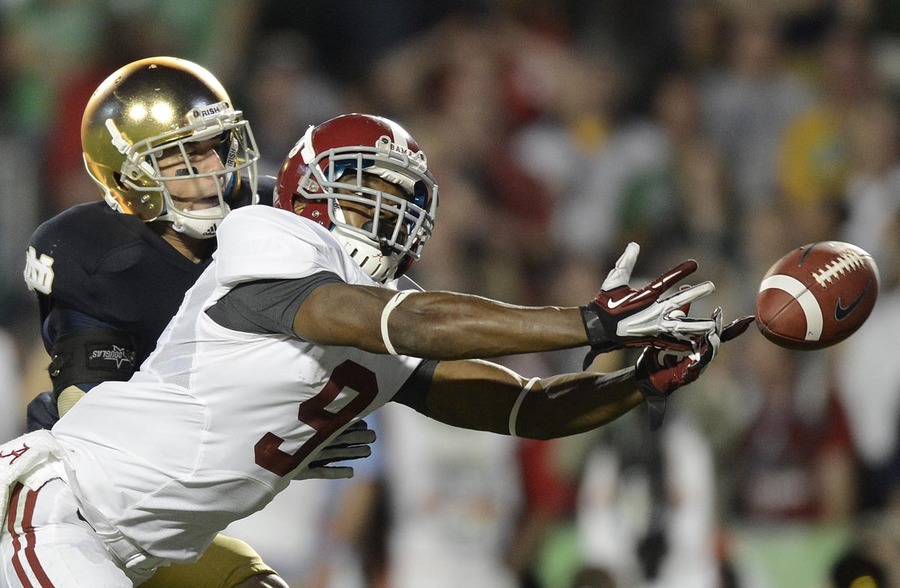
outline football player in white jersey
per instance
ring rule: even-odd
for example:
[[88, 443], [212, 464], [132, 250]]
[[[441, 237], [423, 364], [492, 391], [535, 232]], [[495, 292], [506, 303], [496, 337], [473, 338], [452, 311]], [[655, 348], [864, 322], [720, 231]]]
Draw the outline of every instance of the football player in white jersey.
[[[520, 307], [471, 295], [394, 289], [394, 282], [418, 258], [433, 229], [438, 202], [437, 184], [416, 141], [395, 122], [374, 115], [348, 114], [310, 128], [287, 157], [276, 182], [275, 207], [246, 207], [229, 213], [217, 231], [218, 248], [213, 261], [190, 290], [150, 356], [128, 382], [103, 382], [71, 409], [51, 431], [37, 431], [0, 446], [0, 493], [8, 515], [0, 533], [0, 576], [8, 586], [129, 586], [140, 583], [159, 566], [195, 560], [218, 532], [232, 522], [261, 509], [302, 470], [324, 456], [322, 450], [338, 434], [390, 400], [405, 404], [429, 417], [459, 427], [534, 438], [552, 438], [594, 429], [639, 405], [644, 400], [659, 415], [670, 392], [696, 379], [724, 341], [743, 333], [753, 317], [743, 317], [724, 327], [719, 308], [710, 319], [685, 316], [686, 306], [715, 289], [708, 281], [664, 296], [669, 287], [697, 269], [696, 262], [686, 261], [639, 290], [628, 285], [639, 248], [630, 244], [594, 299], [581, 307]], [[557, 350], [589, 345], [592, 355], [628, 346], [645, 348], [635, 366], [610, 374], [592, 370], [530, 380], [483, 358]]]
[[[256, 203], [272, 205], [275, 178], [257, 174], [258, 148], [250, 125], [215, 75], [196, 63], [174, 57], [158, 56], [132, 61], [113, 72], [96, 88], [84, 110], [81, 139], [86, 170], [103, 194], [102, 200], [71, 207], [45, 222], [32, 235], [26, 257], [25, 280], [37, 296], [42, 337], [51, 360], [48, 371], [54, 390], [38, 395], [28, 406], [28, 427], [50, 429], [64, 412], [100, 381], [127, 380], [146, 359], [189, 288], [209, 265], [215, 246], [215, 229], [229, 210]], [[235, 537], [221, 536], [207, 550], [205, 556], [187, 566], [169, 566], [145, 584], [149, 588], [197, 585], [200, 577], [207, 588], [288, 588], [286, 584], [252, 547]], [[347, 477], [350, 473], [347, 467], [313, 467], [309, 477]], [[337, 441], [361, 437], [366, 431], [350, 430]], [[358, 448], [347, 446], [345, 457], [351, 457]]]

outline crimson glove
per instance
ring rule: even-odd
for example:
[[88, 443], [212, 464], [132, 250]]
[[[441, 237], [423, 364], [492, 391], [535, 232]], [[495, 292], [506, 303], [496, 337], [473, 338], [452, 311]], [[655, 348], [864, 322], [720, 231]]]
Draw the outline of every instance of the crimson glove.
[[681, 310], [692, 302], [713, 292], [715, 288], [713, 283], [708, 281], [692, 286], [686, 286], [677, 292], [665, 298], [659, 297], [675, 283], [694, 272], [698, 266], [695, 260], [688, 260], [671, 269], [643, 288], [635, 289], [628, 284], [640, 249], [637, 243], [631, 242], [602, 284], [600, 291], [592, 301], [580, 308], [591, 350], [590, 361], [598, 354], [626, 347], [643, 347], [651, 344], [670, 349], [689, 350], [696, 336], [705, 334], [716, 327], [712, 319], [687, 317]]
[[654, 344], [646, 347], [635, 364], [635, 377], [648, 407], [651, 430], [659, 428], [665, 415], [667, 396], [677, 389], [698, 379], [707, 366], [716, 357], [720, 343], [737, 337], [746, 331], [750, 323], [754, 321], [754, 316], [744, 316], [723, 327], [722, 308], [716, 308], [711, 319], [715, 325], [713, 329], [702, 335], [691, 335], [692, 344], [690, 350], [675, 350]]

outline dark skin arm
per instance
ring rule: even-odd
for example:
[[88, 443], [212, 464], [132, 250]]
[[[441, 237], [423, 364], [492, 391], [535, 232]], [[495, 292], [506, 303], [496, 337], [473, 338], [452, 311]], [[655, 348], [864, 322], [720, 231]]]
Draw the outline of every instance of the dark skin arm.
[[[575, 308], [513, 306], [480, 297], [442, 292], [423, 292], [410, 295], [391, 313], [388, 325], [392, 343], [399, 353], [442, 361], [438, 365], [425, 403], [429, 417], [457, 427], [509, 434], [509, 414], [528, 379], [494, 363], [475, 359], [564, 349], [588, 344], [579, 309]], [[560, 375], [542, 379], [534, 385], [521, 404], [516, 424], [517, 436], [543, 439], [570, 435], [591, 430], [617, 418], [642, 402], [642, 396], [636, 387], [633, 368], [611, 374], [588, 372]], [[295, 333], [303, 339], [325, 345], [353, 346], [374, 353], [387, 353], [381, 337], [381, 316], [385, 305], [397, 292], [375, 287], [328, 284], [315, 289], [299, 308], [293, 324]]]
[[[578, 308], [515, 306], [476, 296], [444, 292], [419, 292], [409, 296], [391, 312], [388, 325], [391, 342], [398, 353], [427, 359], [448, 360], [498, 357], [515, 354], [551, 351], [587, 345], [587, 337]], [[355, 286], [346, 284], [327, 284], [315, 289], [301, 306], [293, 321], [293, 331], [302, 338], [318, 344], [352, 346], [374, 353], [387, 353], [382, 339], [380, 322], [383, 309], [396, 292], [376, 287]]]
[[[516, 436], [538, 439], [550, 439], [589, 431], [614, 420], [643, 402], [643, 398], [636, 386], [633, 369], [629, 368], [610, 374], [587, 372], [559, 375], [541, 379], [528, 392], [520, 407], [515, 426]], [[431, 387], [427, 393], [426, 404], [428, 416], [449, 425], [509, 435], [509, 414], [528, 380], [492, 362], [473, 360], [440, 362], [437, 366]]]

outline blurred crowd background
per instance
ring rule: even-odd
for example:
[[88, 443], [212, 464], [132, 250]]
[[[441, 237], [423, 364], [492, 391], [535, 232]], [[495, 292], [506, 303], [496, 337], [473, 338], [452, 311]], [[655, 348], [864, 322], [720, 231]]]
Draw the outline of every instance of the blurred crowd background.
[[[880, 300], [866, 325], [846, 342], [819, 352], [792, 352], [775, 347], [755, 331], [727, 345], [700, 381], [671, 398], [663, 429], [651, 434], [642, 408], [592, 434], [543, 443], [449, 429], [394, 406], [377, 413], [378, 449], [350, 481], [297, 483], [268, 509], [229, 530], [249, 540], [291, 583], [302, 587], [475, 588], [851, 586], [849, 578], [867, 574], [880, 586], [900, 586], [900, 363], [895, 330], [900, 321], [900, 3], [895, 0], [320, 0], [0, 0], [0, 396], [0, 434], [7, 439], [23, 431], [26, 402], [49, 386], [34, 297], [21, 280], [26, 244], [37, 224], [66, 208], [101, 196], [82, 168], [79, 128], [82, 110], [93, 89], [119, 65], [151, 55], [174, 55], [198, 62], [218, 76], [250, 121], [263, 155], [262, 172], [272, 174], [307, 126], [348, 111], [383, 114], [405, 125], [427, 153], [442, 195], [436, 233], [410, 274], [423, 288], [457, 290], [524, 304], [578, 305], [590, 300], [628, 240], [642, 244], [634, 283], [640, 284], [689, 256], [701, 263], [696, 279], [716, 282], [714, 301], [694, 304], [698, 315], [721, 303], [728, 319], [753, 312], [758, 283], [770, 264], [795, 246], [832, 238], [855, 243], [873, 254], [881, 273]], [[527, 376], [580, 370], [583, 350], [501, 360]], [[616, 352], [607, 358], [610, 370], [634, 362], [634, 355]]]

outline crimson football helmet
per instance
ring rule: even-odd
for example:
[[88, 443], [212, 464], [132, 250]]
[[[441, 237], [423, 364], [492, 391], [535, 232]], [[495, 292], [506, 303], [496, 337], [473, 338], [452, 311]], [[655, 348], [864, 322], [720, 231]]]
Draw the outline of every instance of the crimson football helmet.
[[[85, 109], [82, 120], [81, 135], [84, 161], [89, 174], [100, 187], [108, 204], [117, 211], [137, 216], [146, 222], [157, 220], [172, 222], [174, 229], [195, 238], [212, 238], [218, 225], [229, 210], [228, 200], [237, 193], [243, 175], [256, 199], [258, 149], [248, 122], [244, 120], [241, 111], [235, 110], [225, 89], [209, 71], [190, 61], [169, 57], [152, 57], [130, 63], [111, 74], [94, 92]], [[210, 200], [218, 196], [218, 202], [208, 208], [190, 210], [173, 200], [168, 183], [199, 178], [218, 192], [208, 194]], [[209, 142], [214, 145], [221, 165], [214, 170], [199, 170], [190, 161], [192, 143]], [[183, 174], [168, 178], [161, 171], [158, 161], [164, 153], [183, 157]]]
[[[294, 212], [294, 198], [301, 199], [304, 206], [299, 214], [328, 228], [354, 260], [376, 281], [383, 282], [400, 277], [420, 255], [426, 241], [432, 234], [438, 202], [438, 189], [433, 175], [428, 171], [426, 156], [411, 135], [394, 121], [378, 116], [354, 113], [339, 116], [316, 126], [311, 126], [290, 152], [277, 175], [274, 203], [276, 207]], [[371, 207], [371, 220], [359, 228], [345, 221], [340, 204]], [[372, 174], [400, 187], [405, 198], [368, 187], [363, 182], [364, 174]]]

